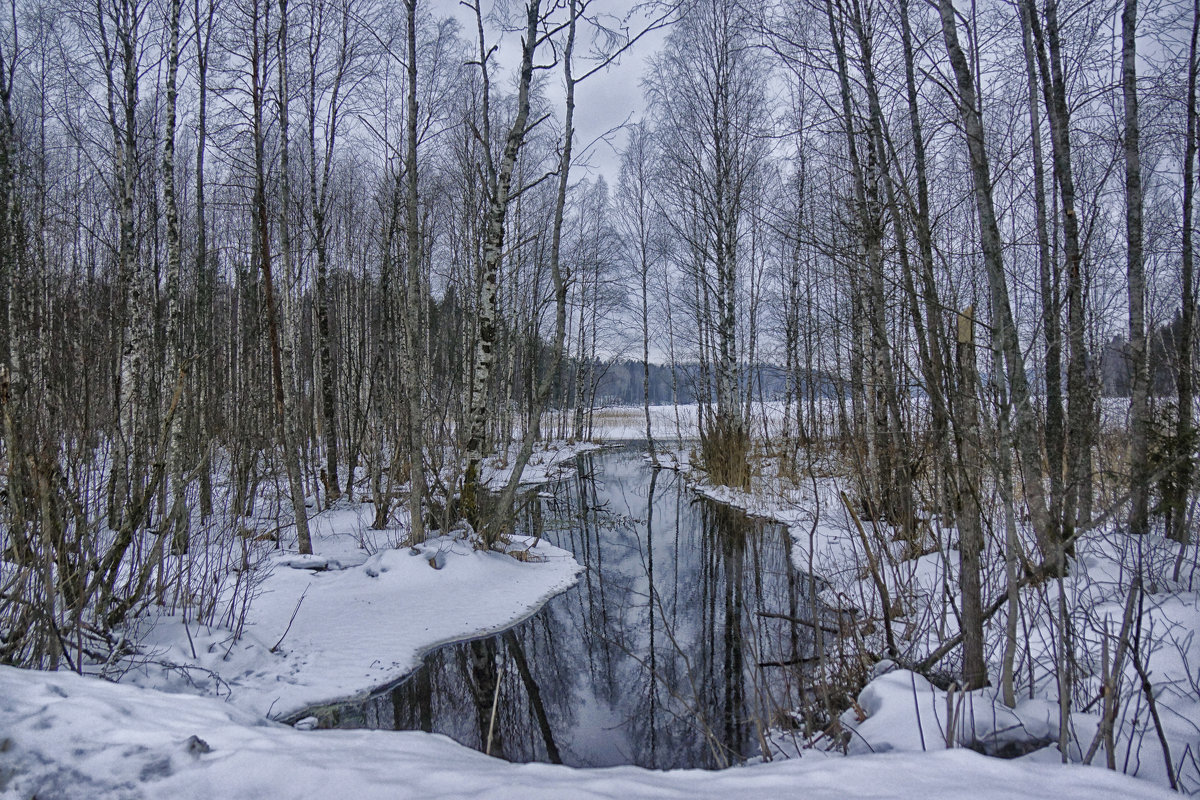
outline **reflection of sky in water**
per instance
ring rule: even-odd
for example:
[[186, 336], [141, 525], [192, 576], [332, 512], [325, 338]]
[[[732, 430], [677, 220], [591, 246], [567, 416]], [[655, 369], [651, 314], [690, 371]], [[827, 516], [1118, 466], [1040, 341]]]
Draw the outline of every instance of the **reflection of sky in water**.
[[599, 702], [595, 696], [586, 691], [575, 695], [578, 702], [575, 708], [574, 723], [568, 732], [570, 739], [565, 749], [574, 754], [586, 754], [587, 765], [596, 767], [613, 766], [631, 763], [633, 750], [624, 727], [625, 721], [610, 705]]
[[344, 727], [427, 728], [483, 750], [494, 700], [497, 707], [491, 752], [518, 761], [559, 759], [573, 765], [603, 766], [630, 763], [659, 768], [724, 766], [758, 753], [759, 729], [771, 724], [774, 709], [796, 706], [801, 682], [796, 662], [812, 654], [808, 628], [758, 615], [762, 612], [807, 617], [808, 583], [790, 568], [786, 533], [778, 526], [757, 524], [739, 513], [695, 497], [674, 472], [653, 473], [634, 450], [582, 455], [576, 475], [545, 489], [546, 496], [523, 515], [522, 525], [571, 552], [588, 568], [576, 587], [551, 601], [540, 614], [507, 634], [481, 643], [447, 646], [431, 654], [422, 670], [394, 690], [367, 703], [340, 707], [324, 722]]

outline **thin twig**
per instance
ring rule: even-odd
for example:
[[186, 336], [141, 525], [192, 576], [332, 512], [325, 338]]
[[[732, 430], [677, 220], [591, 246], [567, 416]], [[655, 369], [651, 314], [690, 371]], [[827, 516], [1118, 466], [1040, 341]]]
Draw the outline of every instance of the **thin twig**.
[[280, 638], [270, 650], [271, 653], [276, 653], [290, 629], [297, 615], [302, 603], [306, 596], [308, 589], [307, 586], [298, 600], [288, 624]]

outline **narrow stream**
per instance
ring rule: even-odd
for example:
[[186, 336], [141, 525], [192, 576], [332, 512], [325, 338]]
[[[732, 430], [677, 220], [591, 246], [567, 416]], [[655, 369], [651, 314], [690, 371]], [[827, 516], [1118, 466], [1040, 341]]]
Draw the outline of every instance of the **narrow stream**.
[[790, 567], [787, 530], [697, 496], [675, 472], [652, 470], [635, 449], [581, 455], [573, 477], [541, 489], [540, 501], [530, 503], [522, 524], [570, 552], [587, 568], [576, 587], [555, 598], [528, 621], [496, 637], [445, 646], [428, 654], [423, 667], [402, 683], [363, 702], [323, 708], [318, 713], [322, 727], [417, 729], [447, 734], [463, 744], [514, 761], [547, 761], [579, 766], [634, 764], [653, 768], [724, 767], [760, 754], [760, 732], [784, 719], [787, 710], [799, 705], [803, 664], [814, 652], [810, 628], [771, 615], [808, 618], [809, 579]]

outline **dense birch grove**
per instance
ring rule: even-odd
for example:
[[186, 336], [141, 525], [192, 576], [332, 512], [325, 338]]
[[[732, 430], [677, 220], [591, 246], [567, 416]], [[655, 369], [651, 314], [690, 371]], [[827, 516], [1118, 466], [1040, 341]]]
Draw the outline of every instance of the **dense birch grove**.
[[[379, 528], [403, 511], [409, 542], [459, 527], [491, 546], [510, 528], [521, 470], [542, 438], [585, 439], [615, 373], [651, 425], [651, 361], [662, 395], [698, 404], [695, 458], [714, 482], [744, 489], [768, 460], [783, 474], [845, 477], [848, 506], [865, 525], [888, 525], [916, 552], [952, 529], [962, 572], [952, 597], [963, 633], [924, 667], [961, 644], [960, 685], [988, 683], [982, 625], [1004, 608], [1015, 640], [1018, 588], [1063, 575], [1080, 534], [1104, 524], [1194, 541], [1196, 77], [1200, 3], [1057, 0], [913, 3], [908, 0], [692, 0], [619, 8], [598, 0], [465, 1], [454, 9], [422, 0], [8, 0], [0, 19], [0, 396], [3, 485], [0, 662], [56, 668], [120, 651], [130, 622], [151, 605], [231, 625], [253, 593], [245, 555], [263, 539], [310, 553], [309, 518], [337, 502], [371, 501]], [[580, 140], [574, 106], [616, 59], [643, 58], [640, 112], [597, 141]], [[516, 468], [497, 498], [485, 499], [480, 470], [498, 452]], [[993, 598], [982, 575], [991, 556], [1003, 561], [1002, 593]], [[1000, 676], [1011, 700], [1015, 668], [1010, 646]], [[781, 423], [767, 426], [764, 408], [782, 409]], [[598, 166], [611, 148], [614, 174]]]

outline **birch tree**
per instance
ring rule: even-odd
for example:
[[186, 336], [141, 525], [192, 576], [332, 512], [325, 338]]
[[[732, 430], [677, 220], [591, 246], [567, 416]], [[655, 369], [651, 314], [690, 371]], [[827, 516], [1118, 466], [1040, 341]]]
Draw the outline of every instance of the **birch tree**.
[[[480, 0], [474, 0], [479, 38], [478, 65], [482, 78], [480, 133], [485, 145], [484, 175], [488, 199], [485, 219], [482, 273], [477, 340], [475, 346], [468, 409], [465, 453], [466, 465], [463, 481], [462, 506], [464, 516], [479, 528], [482, 522], [478, 501], [480, 470], [487, 433], [488, 411], [488, 390], [498, 337], [496, 295], [505, 237], [505, 221], [512, 195], [513, 171], [529, 128], [530, 96], [536, 50], [540, 44], [540, 0], [528, 0], [525, 8], [515, 116], [510, 126], [498, 162], [490, 147], [491, 137], [490, 62], [495, 53], [486, 45]], [[498, 533], [485, 533], [487, 543], [492, 545]]]
[[751, 127], [767, 114], [761, 89], [762, 65], [748, 39], [749, 22], [742, 8], [724, 0], [698, 0], [681, 6], [679, 21], [654, 64], [647, 82], [657, 128], [663, 133], [664, 169], [676, 195], [671, 199], [673, 231], [694, 257], [703, 366], [711, 372], [715, 411], [701, 421], [702, 452], [710, 475], [719, 483], [741, 487], [748, 485], [748, 432], [739, 362], [738, 334], [742, 239], [752, 177], [763, 157], [762, 145]]

